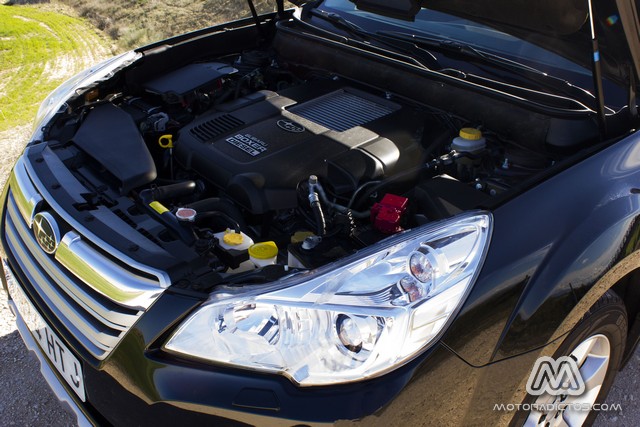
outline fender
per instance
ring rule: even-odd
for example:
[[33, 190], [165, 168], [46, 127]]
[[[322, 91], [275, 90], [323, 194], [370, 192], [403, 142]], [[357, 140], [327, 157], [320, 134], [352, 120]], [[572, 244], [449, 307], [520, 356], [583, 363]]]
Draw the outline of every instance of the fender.
[[[516, 356], [545, 346], [569, 332], [597, 299], [632, 271], [640, 267], [640, 255], [637, 250], [640, 233], [640, 195], [637, 190], [640, 185], [640, 138], [633, 136], [625, 139], [576, 164], [494, 210], [494, 232], [490, 249], [482, 271], [470, 295], [457, 318], [443, 339], [445, 344], [471, 365], [478, 366]], [[518, 222], [509, 222], [508, 218], [518, 218]]]

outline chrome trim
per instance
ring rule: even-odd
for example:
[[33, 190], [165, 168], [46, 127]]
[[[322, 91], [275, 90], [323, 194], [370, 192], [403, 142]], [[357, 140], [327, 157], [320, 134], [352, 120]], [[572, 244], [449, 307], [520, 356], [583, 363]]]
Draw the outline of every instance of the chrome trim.
[[[37, 243], [33, 234], [22, 220], [13, 195], [9, 193], [6, 212], [5, 230], [8, 248], [15, 258], [17, 265], [44, 303], [83, 347], [99, 360], [105, 359], [143, 312], [118, 305], [98, 293], [92, 294], [83, 283], [71, 275], [50, 256], [45, 253]], [[155, 290], [161, 291], [156, 285]]]
[[[166, 272], [149, 267], [136, 261], [122, 253], [113, 249], [113, 248], [97, 236], [66, 212], [48, 192], [45, 186], [38, 178], [31, 164], [27, 161], [23, 161], [26, 170], [36, 189], [44, 199], [59, 216], [80, 234], [104, 251], [125, 264], [150, 275], [157, 277], [161, 288], [168, 288], [171, 284], [170, 278]], [[26, 149], [25, 155], [30, 150]]]
[[131, 326], [137, 319], [137, 315], [130, 315], [114, 311], [111, 305], [99, 302], [91, 295], [67, 276], [66, 272], [53, 262], [51, 258], [44, 254], [43, 251], [38, 251], [36, 246], [30, 243], [28, 231], [15, 226], [16, 217], [14, 204], [10, 196], [7, 205], [7, 218], [11, 220], [13, 227], [16, 227], [17, 232], [36, 262], [45, 270], [54, 283], [86, 311], [90, 313], [93, 317], [104, 319], [103, 323], [114, 329], [124, 330]]
[[55, 259], [86, 284], [104, 296], [119, 304], [132, 309], [143, 310], [148, 308], [162, 292], [158, 282], [133, 274], [124, 268], [104, 257], [87, 243], [75, 232], [68, 232], [63, 238], [55, 255]]
[[37, 289], [39, 295], [46, 303], [47, 307], [53, 311], [57, 317], [87, 349], [99, 359], [104, 358], [105, 353], [118, 342], [118, 336], [109, 335], [97, 328], [95, 321], [91, 322], [87, 316], [83, 316], [81, 311], [76, 309], [64, 295], [57, 289], [51, 286], [47, 277], [29, 257], [29, 252], [20, 243], [17, 239], [17, 233], [12, 225], [7, 224], [6, 231], [7, 240], [11, 251], [15, 256], [19, 266], [29, 282]]
[[26, 170], [24, 157], [22, 155], [17, 161], [11, 174], [9, 180], [10, 187], [13, 191], [20, 213], [30, 228], [32, 227], [36, 209], [43, 199], [32, 183]]
[[68, 410], [75, 415], [79, 427], [92, 427], [97, 425], [90, 420], [61, 382], [56, 374], [50, 366], [49, 363], [32, 336], [25, 323], [14, 302], [10, 299], [8, 302], [12, 312], [15, 314], [17, 328], [28, 350], [34, 354], [40, 366], [40, 371], [45, 380], [59, 401], [64, 404]]

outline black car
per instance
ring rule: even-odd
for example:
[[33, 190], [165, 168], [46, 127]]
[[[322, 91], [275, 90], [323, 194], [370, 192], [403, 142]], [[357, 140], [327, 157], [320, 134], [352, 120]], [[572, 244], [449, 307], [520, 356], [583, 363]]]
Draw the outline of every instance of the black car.
[[640, 336], [640, 144], [636, 98], [640, 67], [638, 0], [424, 0], [323, 0], [286, 9], [280, 0], [276, 12], [252, 17], [168, 39], [113, 58], [69, 80], [47, 98], [38, 113], [34, 134], [15, 166], [2, 199], [2, 240], [7, 291], [24, 342], [37, 354], [50, 387], [74, 410], [80, 425], [528, 425], [588, 425], [596, 418], [616, 374], [632, 356]]

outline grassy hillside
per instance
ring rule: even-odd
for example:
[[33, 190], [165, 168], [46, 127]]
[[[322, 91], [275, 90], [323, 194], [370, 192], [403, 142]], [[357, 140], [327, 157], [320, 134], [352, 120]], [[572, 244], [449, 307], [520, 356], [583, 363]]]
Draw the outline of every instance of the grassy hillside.
[[[61, 0], [77, 10], [81, 17], [85, 17], [119, 43], [122, 47], [130, 48], [178, 34], [230, 20], [248, 16], [249, 10], [246, 0], [207, 0], [201, 1], [181, 0], [112, 0], [107, 2], [100, 0]], [[275, 2], [268, 0], [257, 0], [255, 3], [257, 8], [264, 11], [272, 9]]]
[[[250, 15], [247, 0], [107, 0], [54, 0], [53, 2], [63, 3], [73, 8], [79, 16], [87, 19], [116, 42], [122, 50], [129, 49], [174, 35]], [[259, 12], [263, 12], [275, 10], [275, 0], [253, 0]], [[49, 0], [12, 0], [13, 3], [49, 3]]]
[[27, 6], [12, 6], [0, 5], [0, 134], [8, 129], [30, 122], [44, 97], [68, 77], [110, 55], [106, 40], [86, 21], [66, 15]]
[[[0, 135], [7, 130], [30, 121], [42, 100], [46, 95], [68, 77], [113, 53], [189, 31], [248, 16], [249, 10], [246, 0], [54, 0], [0, 0]], [[260, 13], [275, 10], [275, 0], [253, 0]], [[104, 47], [111, 44], [115, 47], [111, 49]], [[106, 42], [106, 37], [111, 38], [112, 42]]]

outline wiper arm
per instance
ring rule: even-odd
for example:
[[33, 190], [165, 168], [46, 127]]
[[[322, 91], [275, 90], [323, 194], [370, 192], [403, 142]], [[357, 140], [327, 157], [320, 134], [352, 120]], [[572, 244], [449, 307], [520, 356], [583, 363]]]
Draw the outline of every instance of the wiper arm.
[[[309, 13], [315, 17], [330, 23], [335, 27], [344, 31], [351, 37], [355, 36], [358, 40], [352, 40], [358, 43], [361, 48], [365, 44], [369, 49], [374, 47], [381, 48], [381, 44], [391, 48], [392, 52], [387, 49], [385, 55], [390, 55], [391, 53], [405, 61], [429, 70], [441, 68], [437, 62], [436, 58], [430, 53], [421, 48], [411, 44], [408, 49], [399, 47], [396, 41], [392, 43], [386, 37], [381, 37], [362, 28], [356, 24], [347, 20], [338, 14], [317, 9], [311, 9]], [[309, 22], [301, 21], [300, 23], [308, 26], [312, 26]], [[338, 34], [336, 36], [345, 37]]]
[[336, 27], [346, 31], [351, 35], [355, 35], [362, 39], [369, 40], [373, 35], [362, 28], [356, 24], [349, 21], [344, 18], [338, 14], [317, 9], [311, 9], [310, 13], [314, 16], [331, 23]]
[[431, 53], [412, 43], [408, 43], [403, 47], [398, 46], [397, 40], [391, 40], [387, 37], [380, 36], [376, 33], [369, 32], [356, 24], [347, 20], [338, 14], [317, 9], [311, 9], [311, 15], [331, 23], [337, 28], [347, 32], [349, 35], [358, 37], [362, 41], [369, 44], [376, 41], [378, 45], [382, 44], [392, 48], [394, 51], [409, 55], [405, 59], [429, 70], [442, 68], [435, 57]]
[[570, 96], [592, 104], [595, 99], [593, 95], [586, 90], [572, 84], [565, 80], [548, 74], [527, 65], [490, 53], [479, 50], [474, 47], [467, 44], [451, 40], [445, 40], [407, 33], [392, 31], [378, 31], [375, 36], [388, 39], [414, 43], [418, 46], [442, 52], [465, 57], [508, 71], [541, 85], [551, 89], [557, 90]]

